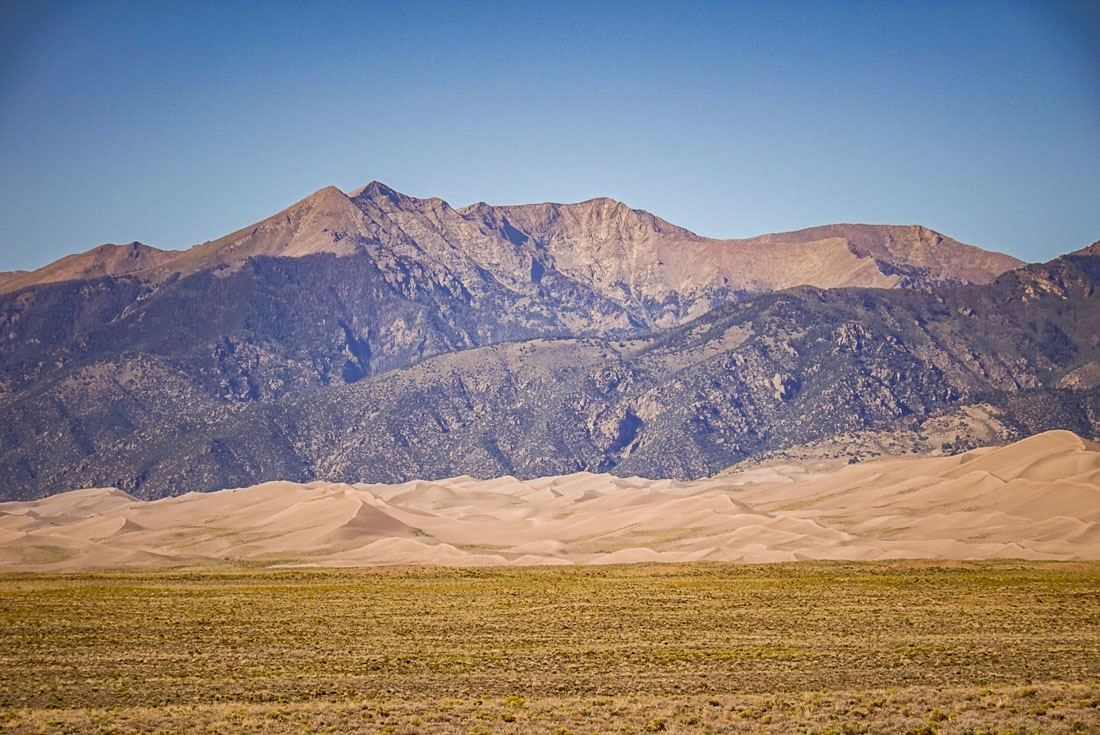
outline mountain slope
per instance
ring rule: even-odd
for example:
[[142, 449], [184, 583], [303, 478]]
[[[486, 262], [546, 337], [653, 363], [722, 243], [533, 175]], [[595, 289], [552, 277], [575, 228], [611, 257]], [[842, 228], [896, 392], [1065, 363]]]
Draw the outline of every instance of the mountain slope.
[[[942, 287], [931, 291], [797, 288], [723, 306], [679, 328], [642, 336], [515, 341], [450, 352], [357, 381], [272, 400], [225, 401], [195, 381], [196, 367], [135, 356], [85, 366], [21, 392], [4, 406], [11, 420], [0, 429], [0, 479], [12, 497], [31, 497], [86, 486], [116, 486], [143, 498], [253, 484], [262, 480], [398, 481], [459, 475], [529, 477], [587, 470], [657, 477], [693, 478], [708, 475], [745, 458], [864, 429], [919, 432], [929, 419], [957, 427], [951, 450], [968, 447], [966, 421], [952, 423], [950, 412], [973, 406], [996, 413], [1008, 439], [1050, 429], [1068, 429], [1089, 437], [1100, 434], [1100, 390], [1063, 390], [1065, 377], [1083, 369], [1100, 370], [1100, 318], [1096, 290], [1100, 280], [1100, 256], [1074, 255], [1009, 273], [984, 286]], [[267, 268], [293, 268], [309, 259], [269, 259]], [[243, 271], [224, 279], [230, 292], [239, 291]], [[342, 260], [316, 254], [321, 263]]]
[[33, 272], [19, 271], [0, 274], [0, 292], [17, 291], [31, 286], [65, 281], [97, 279], [106, 276], [125, 275], [150, 269], [176, 258], [178, 253], [174, 251], [163, 251], [136, 241], [126, 245], [104, 244], [82, 253], [67, 256]]
[[[896, 275], [897, 279], [892, 285], [916, 285], [986, 283], [994, 276], [1022, 265], [1020, 261], [1004, 254], [982, 250], [973, 246], [963, 244], [919, 225], [901, 226], [847, 224], [836, 224], [810, 228], [792, 232], [764, 235], [744, 241], [749, 244], [766, 243], [802, 244], [838, 239], [843, 240], [852, 254], [859, 258], [871, 258], [879, 265], [884, 275]], [[861, 284], [850, 280], [837, 286], [856, 286]]]
[[[902, 286], [925, 287], [948, 284], [987, 283], [1002, 272], [1021, 265], [1016, 258], [967, 246], [919, 226], [837, 225], [741, 240], [719, 240], [703, 238], [649, 214], [605, 198], [572, 205], [549, 204], [495, 207], [480, 203], [458, 212], [511, 230], [546, 253], [549, 261], [566, 275], [596, 286], [603, 294], [619, 302], [661, 305], [653, 321], [665, 327], [740, 294], [758, 293], [804, 285], [828, 288], [851, 286], [888, 287]], [[670, 311], [671, 303], [681, 308]]]
[[297, 258], [255, 257], [237, 270], [205, 271], [153, 285], [131, 277], [57, 283], [0, 296], [0, 404], [27, 391], [37, 391], [98, 365], [104, 369], [133, 359], [164, 364], [211, 398], [222, 401], [265, 400], [306, 392], [335, 383], [349, 383], [438, 353], [541, 335], [627, 331], [633, 327], [618, 306], [552, 275], [544, 280], [543, 294], [556, 308], [516, 294], [485, 273], [472, 275], [464, 284], [448, 273], [432, 274], [413, 257], [400, 256], [381, 263], [365, 254], [344, 258], [320, 253]]

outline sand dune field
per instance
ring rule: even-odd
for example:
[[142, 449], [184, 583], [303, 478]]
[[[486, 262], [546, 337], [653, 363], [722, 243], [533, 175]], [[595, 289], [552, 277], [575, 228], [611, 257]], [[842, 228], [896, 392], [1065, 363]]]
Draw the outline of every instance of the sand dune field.
[[115, 489], [86, 489], [33, 501], [0, 503], [0, 569], [68, 571], [100, 568], [186, 566], [231, 560], [269, 565], [359, 566], [380, 564], [519, 565], [695, 561], [771, 562], [806, 559], [865, 560], [897, 558], [979, 559], [1006, 558], [1065, 560], [1100, 559], [1100, 449], [1067, 431], [1037, 435], [1006, 447], [980, 449], [956, 456], [877, 460], [816, 474], [793, 465], [772, 466], [691, 482], [629, 478], [583, 473], [524, 481], [509, 477], [481, 480], [464, 477], [390, 485], [273, 482], [212, 493], [192, 493], [148, 503]]

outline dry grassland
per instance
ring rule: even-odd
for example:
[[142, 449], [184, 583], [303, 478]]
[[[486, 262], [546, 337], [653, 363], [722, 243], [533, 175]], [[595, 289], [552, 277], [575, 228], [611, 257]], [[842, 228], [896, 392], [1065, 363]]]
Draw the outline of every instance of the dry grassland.
[[813, 563], [749, 566], [720, 564], [556, 568], [381, 568], [354, 570], [205, 570], [186, 572], [0, 576], [0, 732], [188, 733], [315, 732], [410, 733], [821, 733], [1043, 733], [1100, 732], [1100, 563]]

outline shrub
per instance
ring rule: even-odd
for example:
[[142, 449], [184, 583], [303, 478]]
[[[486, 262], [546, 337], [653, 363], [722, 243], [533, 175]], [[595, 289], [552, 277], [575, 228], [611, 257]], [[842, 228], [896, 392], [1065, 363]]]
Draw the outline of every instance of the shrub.
[[905, 732], [904, 735], [937, 735], [937, 729], [932, 725], [926, 725], [919, 728], [911, 729]]

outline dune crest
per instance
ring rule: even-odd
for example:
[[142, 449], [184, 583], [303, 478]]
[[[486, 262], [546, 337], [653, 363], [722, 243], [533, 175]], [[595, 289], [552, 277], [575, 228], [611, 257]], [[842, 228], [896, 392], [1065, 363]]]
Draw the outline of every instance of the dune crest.
[[465, 477], [391, 485], [269, 482], [247, 488], [184, 495], [149, 503], [110, 488], [79, 490], [35, 501], [0, 503], [0, 569], [58, 571], [133, 566], [195, 565], [227, 560], [331, 566], [390, 564], [494, 565], [579, 564], [712, 560], [750, 563], [815, 559], [953, 558], [1100, 559], [1100, 448], [1066, 431], [1038, 434], [1009, 446], [981, 449], [951, 457], [887, 459], [851, 465], [834, 472], [814, 474], [791, 467], [718, 476], [692, 482], [658, 481], [582, 473], [524, 481], [506, 476], [483, 481]]

